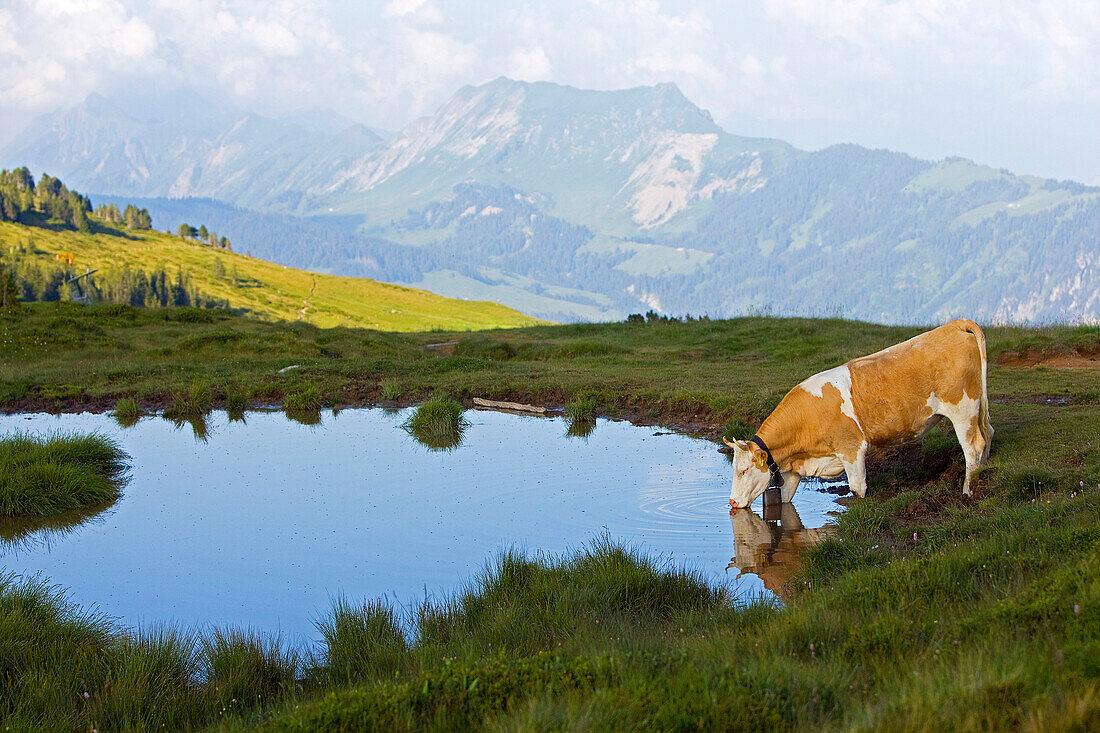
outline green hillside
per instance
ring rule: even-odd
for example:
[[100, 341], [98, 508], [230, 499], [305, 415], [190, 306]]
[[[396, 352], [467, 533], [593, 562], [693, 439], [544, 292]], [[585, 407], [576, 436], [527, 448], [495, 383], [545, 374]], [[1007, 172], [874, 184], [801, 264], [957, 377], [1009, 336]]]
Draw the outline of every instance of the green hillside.
[[67, 267], [56, 259], [60, 252], [74, 255], [73, 270], [79, 274], [90, 268], [94, 270], [92, 289], [107, 301], [142, 304], [158, 286], [181, 289], [190, 304], [214, 305], [267, 320], [301, 320], [321, 327], [352, 326], [391, 331], [420, 331], [434, 329], [467, 330], [532, 325], [542, 322], [494, 302], [455, 300], [421, 290], [366, 279], [319, 274], [291, 268], [175, 236], [148, 230], [116, 229], [97, 223], [92, 233], [0, 222], [0, 261], [21, 279], [25, 290], [36, 299], [67, 299], [67, 287], [58, 286]]

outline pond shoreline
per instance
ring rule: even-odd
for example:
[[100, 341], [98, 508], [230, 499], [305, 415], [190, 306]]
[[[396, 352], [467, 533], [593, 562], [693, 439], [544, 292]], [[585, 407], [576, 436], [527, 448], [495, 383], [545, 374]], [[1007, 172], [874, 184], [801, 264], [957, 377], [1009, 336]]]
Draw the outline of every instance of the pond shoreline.
[[[659, 427], [687, 436], [721, 443], [722, 425], [713, 414], [687, 410], [636, 404], [625, 400], [622, 404], [603, 406], [596, 411], [595, 417], [628, 422], [639, 427]], [[46, 399], [34, 397], [23, 397], [0, 406], [0, 415], [42, 414], [111, 413], [119, 398], [93, 397]], [[507, 411], [474, 404], [474, 398], [516, 402], [543, 408], [545, 413], [523, 413], [535, 417], [562, 417], [564, 412], [566, 400], [546, 402], [533, 400], [524, 392], [483, 394], [471, 391], [460, 394], [459, 399], [465, 409], [483, 411]], [[376, 384], [361, 391], [375, 393], [375, 397], [362, 396], [355, 399], [326, 405], [322, 408], [335, 410], [381, 408], [403, 409], [416, 406], [429, 398], [431, 393], [395, 400], [380, 400], [381, 391]], [[162, 394], [151, 397], [135, 398], [135, 402], [144, 415], [159, 414], [173, 405], [173, 394]], [[244, 411], [278, 412], [287, 409], [281, 402], [274, 400], [252, 400], [243, 406]], [[226, 400], [214, 398], [212, 410], [227, 410]]]

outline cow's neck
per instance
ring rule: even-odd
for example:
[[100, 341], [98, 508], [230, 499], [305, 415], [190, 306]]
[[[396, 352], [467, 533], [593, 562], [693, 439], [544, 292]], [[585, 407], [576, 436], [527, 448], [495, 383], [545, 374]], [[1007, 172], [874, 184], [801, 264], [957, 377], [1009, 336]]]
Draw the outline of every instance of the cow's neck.
[[782, 471], [790, 471], [789, 458], [793, 455], [797, 437], [795, 430], [787, 427], [782, 419], [773, 412], [762, 424], [757, 434], [767, 445], [773, 459]]

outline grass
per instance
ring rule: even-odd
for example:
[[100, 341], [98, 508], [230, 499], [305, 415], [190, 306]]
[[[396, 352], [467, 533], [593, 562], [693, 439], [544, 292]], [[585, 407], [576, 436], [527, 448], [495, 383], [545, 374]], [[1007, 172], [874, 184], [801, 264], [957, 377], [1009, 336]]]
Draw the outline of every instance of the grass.
[[[26, 729], [206, 727], [283, 730], [382, 728], [824, 730], [1090, 730], [1100, 726], [1100, 433], [1100, 368], [1054, 369], [1040, 363], [1044, 355], [1093, 355], [1100, 330], [1088, 325], [1036, 329], [987, 327], [993, 449], [970, 501], [961, 498], [962, 458], [950, 435], [932, 433], [922, 447], [884, 452], [871, 459], [868, 496], [837, 518], [835, 533], [808, 553], [782, 604], [738, 603], [685, 572], [605, 542], [552, 558], [504, 552], [458, 597], [399, 612], [369, 599], [346, 600], [320, 621], [324, 642], [300, 653], [297, 686], [264, 684], [281, 677], [255, 673], [259, 705], [231, 707], [215, 696], [204, 677], [200, 642], [170, 636], [148, 651], [114, 626], [71, 606], [43, 621], [50, 600], [16, 603], [31, 591], [9, 583], [0, 594], [0, 645], [25, 638], [17, 649], [1, 648], [3, 717]], [[0, 320], [0, 399], [6, 409], [111, 403], [126, 395], [166, 404], [197, 381], [210, 385], [250, 385], [249, 399], [277, 402], [312, 386], [333, 402], [359, 404], [451, 393], [451, 414], [471, 396], [555, 405], [584, 396], [608, 416], [653, 419], [712, 437], [747, 437], [790, 386], [815, 372], [908, 338], [920, 330], [832, 320], [750, 318], [704, 322], [543, 326], [483, 334], [437, 333], [407, 334], [258, 322], [217, 313], [204, 322], [175, 313], [62, 306], [31, 306]], [[289, 650], [256, 640], [241, 647], [265, 653], [276, 669]], [[79, 680], [101, 707], [83, 703]], [[426, 345], [458, 341], [453, 354]]]
[[343, 598], [338, 598], [328, 616], [317, 621], [316, 625], [323, 638], [323, 648], [311, 671], [312, 683], [322, 688], [361, 683], [390, 677], [404, 666], [408, 644], [392, 608], [378, 601], [368, 602], [355, 607]]
[[194, 380], [187, 391], [179, 391], [175, 394], [172, 405], [164, 411], [164, 416], [170, 420], [181, 421], [205, 416], [212, 410], [214, 405], [213, 392], [210, 386], [201, 380]]
[[315, 386], [307, 386], [299, 391], [289, 394], [285, 397], [284, 404], [285, 409], [289, 412], [296, 411], [307, 411], [311, 412], [319, 410], [323, 406], [324, 402], [319, 388]]
[[244, 419], [244, 413], [249, 403], [251, 396], [250, 391], [244, 388], [232, 388], [227, 390], [225, 405], [228, 416], [230, 420], [238, 421]]
[[568, 402], [564, 407], [564, 413], [570, 420], [577, 421], [594, 421], [598, 404], [595, 398], [589, 397], [581, 397]]
[[[358, 326], [395, 331], [415, 331], [442, 328], [462, 330], [532, 325], [541, 322], [497, 303], [445, 298], [426, 291], [361, 278], [341, 277], [295, 269], [228, 251], [184, 242], [178, 237], [153, 231], [87, 234], [30, 227], [0, 221], [0, 251], [18, 250], [20, 255], [53, 265], [58, 252], [72, 252], [78, 268], [90, 267], [108, 278], [125, 268], [148, 273], [164, 270], [172, 277], [179, 270], [186, 274], [191, 285], [207, 297], [226, 303], [230, 309], [268, 320], [301, 321], [325, 327]], [[213, 274], [215, 262], [228, 274], [219, 278]]]
[[446, 393], [440, 393], [421, 403], [403, 425], [404, 429], [419, 442], [433, 450], [449, 450], [459, 446], [469, 423], [463, 415], [464, 409], [458, 401]]
[[18, 433], [0, 440], [0, 517], [46, 516], [91, 505], [112, 502], [118, 498], [128, 470], [129, 457], [112, 438], [98, 434], [82, 435], [57, 433], [45, 439], [26, 434]]
[[394, 380], [383, 380], [380, 384], [381, 399], [392, 402], [398, 400], [405, 393], [400, 383]]
[[722, 438], [729, 441], [738, 440], [744, 441], [752, 438], [756, 431], [754, 427], [747, 422], [744, 418], [736, 417], [729, 420], [722, 428]]
[[139, 421], [141, 417], [141, 411], [136, 402], [131, 398], [120, 398], [115, 404], [112, 415], [118, 424], [122, 427], [131, 427]]

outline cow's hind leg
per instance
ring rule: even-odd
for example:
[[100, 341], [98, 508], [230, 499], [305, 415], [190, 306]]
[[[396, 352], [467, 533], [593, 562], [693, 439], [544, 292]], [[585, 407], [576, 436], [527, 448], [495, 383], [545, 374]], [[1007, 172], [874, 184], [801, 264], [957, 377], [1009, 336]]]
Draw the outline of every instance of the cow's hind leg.
[[985, 432], [982, 428], [979, 415], [976, 410], [972, 416], [948, 416], [952, 423], [964, 454], [966, 467], [963, 488], [963, 494], [970, 497], [972, 493], [970, 486], [972, 475], [978, 470], [988, 454], [988, 441]]
[[865, 461], [868, 445], [865, 441], [859, 448], [853, 460], [849, 460], [850, 456], [839, 456], [846, 475], [849, 487], [854, 495], [863, 498], [866, 494], [867, 486]]

